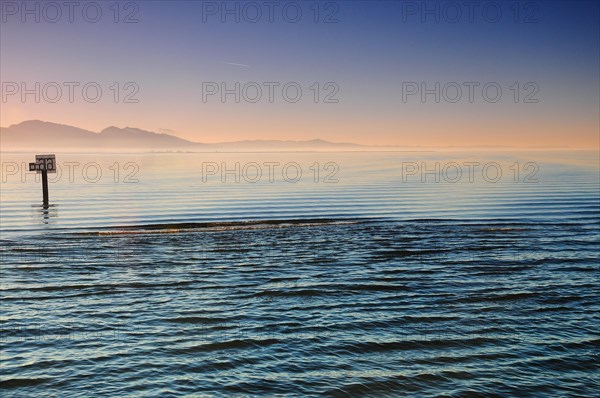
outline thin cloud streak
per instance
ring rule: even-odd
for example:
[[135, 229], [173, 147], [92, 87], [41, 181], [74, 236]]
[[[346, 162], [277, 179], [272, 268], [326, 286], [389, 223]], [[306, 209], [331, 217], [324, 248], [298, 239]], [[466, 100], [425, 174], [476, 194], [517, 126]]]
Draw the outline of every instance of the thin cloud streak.
[[230, 62], [221, 62], [224, 64], [233, 66], [246, 67], [250, 67], [250, 65], [238, 63]]

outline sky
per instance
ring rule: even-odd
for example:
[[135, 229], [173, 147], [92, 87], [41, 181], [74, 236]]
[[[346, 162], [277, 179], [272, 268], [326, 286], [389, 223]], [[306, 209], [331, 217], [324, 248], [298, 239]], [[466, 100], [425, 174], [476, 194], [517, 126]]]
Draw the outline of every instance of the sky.
[[427, 146], [485, 146], [598, 148], [600, 123], [600, 14], [598, 1], [483, 2], [413, 1], [287, 1], [227, 2], [195, 1], [79, 2], [71, 10], [62, 2], [2, 1], [0, 33], [0, 79], [2, 83], [0, 125], [4, 127], [34, 118], [98, 131], [113, 125], [168, 133], [201, 143], [259, 139], [297, 140], [318, 139], [374, 145]]

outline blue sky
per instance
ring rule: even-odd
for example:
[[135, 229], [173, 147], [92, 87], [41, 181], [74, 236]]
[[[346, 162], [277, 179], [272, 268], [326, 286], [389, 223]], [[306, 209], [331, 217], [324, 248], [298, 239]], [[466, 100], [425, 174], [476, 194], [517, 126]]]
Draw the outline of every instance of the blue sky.
[[[545, 137], [550, 145], [569, 146], [568, 139], [585, 146], [597, 144], [599, 97], [599, 7], [596, 1], [475, 2], [472, 22], [463, 2], [349, 1], [327, 2], [278, 2], [272, 23], [267, 19], [268, 2], [255, 2], [264, 13], [257, 24], [248, 21], [242, 11], [248, 2], [227, 2], [227, 7], [240, 10], [238, 23], [230, 13], [224, 23], [219, 9], [214, 15], [205, 12], [223, 7], [224, 2], [178, 1], [140, 1], [135, 8], [121, 9], [116, 24], [110, 2], [99, 2], [103, 13], [98, 23], [88, 23], [76, 9], [73, 24], [64, 15], [57, 23], [34, 22], [31, 15], [25, 23], [4, 9], [0, 35], [1, 82], [81, 82], [97, 82], [103, 89], [102, 101], [92, 104], [76, 98], [74, 102], [38, 103], [12, 96], [2, 103], [2, 126], [33, 118], [72, 124], [96, 131], [111, 124], [152, 129], [167, 128], [178, 132], [180, 136], [201, 141], [265, 138], [303, 139], [314, 138], [382, 144], [489, 145], [532, 145]], [[497, 82], [503, 89], [502, 101], [492, 104], [483, 101], [450, 103], [420, 102], [418, 94], [405, 104], [402, 100], [402, 82], [460, 82]], [[297, 82], [303, 89], [302, 101], [292, 104], [282, 100], [239, 103], [201, 100], [204, 83]], [[114, 103], [109, 87], [115, 82], [135, 82], [139, 88], [137, 104]], [[513, 83], [535, 82], [539, 89], [537, 104], [514, 103], [510, 89]], [[336, 104], [313, 102], [310, 85], [334, 82], [339, 89]], [[283, 6], [293, 18], [298, 7], [303, 14], [295, 24], [283, 15]], [[438, 23], [435, 14], [421, 15], [423, 7], [440, 10]], [[123, 23], [123, 18], [133, 11], [138, 23]], [[451, 21], [457, 8], [463, 14], [458, 22]], [[323, 23], [328, 14], [337, 22]], [[318, 23], [314, 20], [315, 6], [319, 10]], [[499, 8], [503, 14], [495, 19], [495, 9]]]

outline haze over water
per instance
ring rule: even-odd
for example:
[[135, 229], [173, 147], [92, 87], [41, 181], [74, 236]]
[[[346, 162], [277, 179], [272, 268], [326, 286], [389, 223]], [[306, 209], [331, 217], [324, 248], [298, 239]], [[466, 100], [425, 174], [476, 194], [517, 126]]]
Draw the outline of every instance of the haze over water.
[[289, 153], [259, 153], [89, 154], [58, 154], [59, 173], [50, 175], [51, 208], [40, 217], [41, 199], [39, 176], [24, 169], [31, 156], [16, 154], [3, 154], [2, 231], [6, 233], [38, 232], [73, 229], [84, 230], [91, 228], [130, 225], [309, 218], [327, 218], [440, 219], [546, 218], [551, 215], [556, 219], [573, 216], [567, 210], [579, 210], [578, 204], [596, 198], [598, 157], [593, 151], [516, 151], [510, 153], [494, 151], [466, 152], [455, 151], [403, 152], [357, 152]]

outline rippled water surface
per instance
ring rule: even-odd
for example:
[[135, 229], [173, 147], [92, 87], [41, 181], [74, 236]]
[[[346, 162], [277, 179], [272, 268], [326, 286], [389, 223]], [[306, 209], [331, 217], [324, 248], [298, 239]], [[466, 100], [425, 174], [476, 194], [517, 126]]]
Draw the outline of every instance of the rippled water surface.
[[[1, 201], [1, 394], [8, 397], [161, 396], [449, 396], [460, 397], [483, 396], [593, 396], [598, 388], [600, 216], [598, 154], [586, 152], [488, 153], [358, 153], [57, 155], [60, 162], [79, 162], [70, 181], [66, 170], [50, 185], [51, 205], [46, 210], [40, 206], [40, 185], [32, 175], [20, 175], [21, 162], [30, 162], [31, 155], [3, 154]], [[443, 175], [414, 173], [412, 166], [434, 171], [436, 161], [441, 171], [451, 162], [497, 163], [503, 173], [497, 182], [492, 169], [484, 179], [478, 166], [471, 181], [466, 168], [459, 179], [449, 165]], [[224, 183], [219, 172], [202, 179], [202, 162], [235, 170], [235, 165], [262, 164], [262, 180], [252, 183], [253, 174], [227, 175]], [[281, 168], [292, 161], [303, 171], [295, 184], [282, 177]], [[96, 183], [93, 169], [83, 179], [82, 168], [94, 161], [103, 175]], [[264, 162], [279, 163], [271, 183]], [[290, 168], [287, 178], [294, 181], [296, 174]]]

